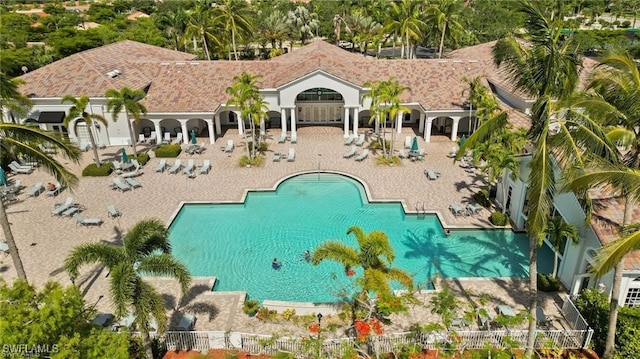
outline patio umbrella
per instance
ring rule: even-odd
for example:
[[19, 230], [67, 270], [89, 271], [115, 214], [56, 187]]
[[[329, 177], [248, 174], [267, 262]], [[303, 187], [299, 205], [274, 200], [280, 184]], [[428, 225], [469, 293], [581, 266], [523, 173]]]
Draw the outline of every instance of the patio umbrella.
[[5, 171], [0, 166], [0, 185], [7, 185], [7, 180]]
[[121, 149], [122, 155], [122, 162], [125, 163], [129, 163], [130, 161], [130, 160], [126, 152], [126, 149], [124, 147]]
[[195, 130], [191, 130], [190, 137], [191, 143], [193, 144], [197, 144], [197, 141], [196, 134]]
[[466, 136], [463, 134], [459, 141], [459, 145], [460, 147], [463, 146], [466, 141]]
[[412, 140], [412, 142], [410, 150], [412, 152], [417, 152], [419, 151], [419, 147], [417, 137], [414, 136]]

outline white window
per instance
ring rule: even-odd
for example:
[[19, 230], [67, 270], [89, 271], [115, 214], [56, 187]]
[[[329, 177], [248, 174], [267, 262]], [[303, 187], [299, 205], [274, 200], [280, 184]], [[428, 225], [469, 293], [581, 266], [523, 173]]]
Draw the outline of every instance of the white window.
[[627, 295], [625, 299], [624, 305], [630, 307], [640, 307], [640, 288], [631, 288], [627, 291]]

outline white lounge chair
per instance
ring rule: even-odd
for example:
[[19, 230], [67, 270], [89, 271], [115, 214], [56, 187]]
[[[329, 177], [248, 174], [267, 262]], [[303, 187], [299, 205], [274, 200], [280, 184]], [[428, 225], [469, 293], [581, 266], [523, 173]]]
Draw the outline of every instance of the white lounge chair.
[[274, 152], [273, 158], [273, 162], [280, 162], [280, 161], [282, 158], [282, 154], [277, 152], [275, 154]]
[[127, 172], [120, 175], [124, 178], [126, 178], [137, 177], [143, 173], [142, 170], [141, 172], [139, 167], [134, 170], [135, 171]]
[[115, 173], [118, 174], [122, 173], [122, 169], [119, 161], [113, 160], [112, 163]]
[[155, 169], [156, 172], [163, 172], [165, 169], [167, 164], [166, 163], [166, 159], [162, 158], [160, 161], [157, 165]]
[[18, 166], [13, 163], [11, 163], [7, 166], [14, 172], [24, 174], [30, 174], [32, 171], [33, 173], [33, 168], [29, 168], [23, 167]]
[[187, 163], [187, 164], [183, 170], [183, 173], [187, 175], [194, 171], [193, 170], [195, 166], [195, 162], [193, 159], [189, 159]]
[[343, 154], [343, 158], [349, 158], [353, 157], [356, 153], [357, 149], [356, 145], [352, 145], [349, 150], [345, 153]]
[[467, 215], [467, 213], [465, 209], [459, 204], [451, 204], [449, 207], [450, 211], [457, 217], [459, 215]]
[[282, 132], [278, 140], [278, 143], [284, 143], [286, 142], [287, 136], [286, 132]]
[[345, 136], [344, 145], [351, 145], [355, 138], [355, 136], [351, 134], [346, 137]]
[[53, 214], [51, 215], [60, 215], [69, 208], [73, 205], [73, 197], [69, 196], [68, 196], [65, 202], [59, 204], [55, 204], [53, 209], [51, 213]]
[[55, 149], [46, 147], [45, 145], [41, 144], [39, 144], [38, 147], [40, 150], [46, 154], [55, 154]]
[[113, 218], [120, 217], [121, 215], [121, 214], [114, 205], [107, 205], [107, 209], [109, 218]]
[[76, 224], [87, 225], [101, 225], [104, 221], [100, 218], [86, 218], [81, 215], [77, 213], [72, 216], [76, 220]]
[[23, 164], [21, 164], [14, 160], [14, 161], [11, 162], [10, 165], [14, 165], [13, 166], [21, 169], [32, 170], [34, 169], [34, 166]]
[[126, 183], [134, 189], [142, 187], [142, 185], [134, 179], [132, 178], [125, 177], [124, 179]]
[[407, 136], [405, 137], [404, 148], [406, 149], [410, 149], [412, 144], [412, 138], [411, 136]]
[[292, 132], [291, 135], [291, 143], [297, 143], [297, 132]]
[[210, 160], [204, 160], [202, 165], [199, 170], [199, 173], [202, 174], [208, 174], [208, 171], [209, 173], [211, 167]]
[[183, 134], [180, 132], [178, 132], [176, 137], [172, 142], [172, 143], [177, 144], [181, 144], [183, 139]]
[[359, 135], [355, 144], [357, 145], [355, 146], [363, 146], [363, 145], [365, 141], [365, 134], [359, 134]]
[[168, 171], [170, 174], [174, 174], [178, 172], [182, 166], [181, 164], [181, 160], [177, 158], [173, 166], [170, 167]]
[[152, 144], [156, 143], [157, 141], [157, 135], [155, 131], [153, 131], [147, 141], [147, 143]]
[[144, 134], [139, 134], [138, 137], [138, 142], [139, 144], [147, 142], [146, 141], [146, 139]]
[[85, 142], [81, 142], [79, 145], [79, 149], [83, 152], [86, 152], [90, 150], [91, 149], [91, 145], [89, 143]]
[[130, 187], [126, 184], [119, 178], [118, 179], [117, 177], [113, 179], [113, 183], [112, 188], [117, 189], [118, 189], [123, 192], [130, 190]]
[[56, 182], [55, 186], [52, 190], [48, 190], [45, 192], [45, 196], [51, 196], [51, 197], [55, 196], [60, 193], [62, 185], [58, 182]]
[[292, 162], [295, 161], [295, 149], [293, 148], [289, 148], [288, 154], [287, 156], [287, 160], [288, 162]]
[[369, 149], [364, 149], [362, 153], [355, 158], [356, 161], [362, 161], [368, 157]]
[[479, 213], [482, 209], [482, 206], [473, 204], [472, 205], [471, 203], [467, 205], [467, 210], [470, 215], [474, 215]]
[[34, 197], [40, 194], [40, 192], [44, 190], [44, 187], [42, 182], [37, 182], [34, 186], [30, 188], [28, 192], [27, 192], [29, 197]]
[[439, 177], [439, 173], [431, 169], [425, 169], [424, 174], [425, 172], [425, 174], [429, 180], [435, 180]]
[[162, 142], [163, 144], [167, 144], [171, 143], [171, 135], [169, 131], [165, 132], [163, 136], [163, 140]]
[[405, 151], [404, 150], [400, 150], [398, 154], [398, 157], [402, 159], [404, 159], [408, 157]]
[[234, 147], [234, 143], [232, 139], [229, 139], [225, 148], [224, 147], [224, 152], [229, 153], [233, 151]]

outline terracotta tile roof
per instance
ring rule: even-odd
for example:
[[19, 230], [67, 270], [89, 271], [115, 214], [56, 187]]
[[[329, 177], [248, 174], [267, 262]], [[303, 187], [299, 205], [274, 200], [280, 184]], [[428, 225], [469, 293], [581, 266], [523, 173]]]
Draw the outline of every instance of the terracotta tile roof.
[[[613, 197], [605, 191], [601, 189], [591, 191], [591, 195], [593, 200], [593, 212], [591, 220], [591, 224], [601, 243], [605, 245], [619, 238], [620, 225], [623, 221], [626, 200], [620, 197]], [[625, 269], [639, 271], [640, 269], [640, 249], [627, 254], [625, 258]], [[635, 206], [631, 211], [629, 223], [640, 223], [640, 206]]]
[[[193, 60], [193, 55], [132, 41], [126, 40], [74, 54], [21, 76], [27, 84], [21, 86], [22, 93], [42, 98], [51, 97], [60, 97], [68, 94], [75, 96], [85, 94], [98, 97], [103, 96], [105, 91], [110, 88], [120, 88], [124, 86], [141, 89], [151, 83], [152, 77], [147, 76], [147, 67], [160, 61]], [[107, 73], [116, 69], [120, 70], [121, 74], [112, 79]]]

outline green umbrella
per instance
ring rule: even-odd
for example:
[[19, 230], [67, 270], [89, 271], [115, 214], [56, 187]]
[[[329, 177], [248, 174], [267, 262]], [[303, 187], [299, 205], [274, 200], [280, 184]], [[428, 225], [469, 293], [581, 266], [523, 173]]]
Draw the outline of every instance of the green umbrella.
[[122, 162], [125, 163], [129, 163], [130, 161], [130, 160], [126, 152], [126, 149], [124, 147], [121, 149], [122, 155]]
[[0, 185], [7, 185], [7, 180], [5, 171], [0, 166]]
[[190, 137], [192, 145], [193, 144], [197, 144], [197, 141], [196, 134], [195, 130], [191, 130]]
[[467, 139], [465, 135], [463, 134], [459, 141], [459, 145], [460, 147], [463, 146]]
[[414, 136], [412, 140], [411, 148], [411, 152], [418, 152], [419, 150], [418, 142], [417, 137]]

